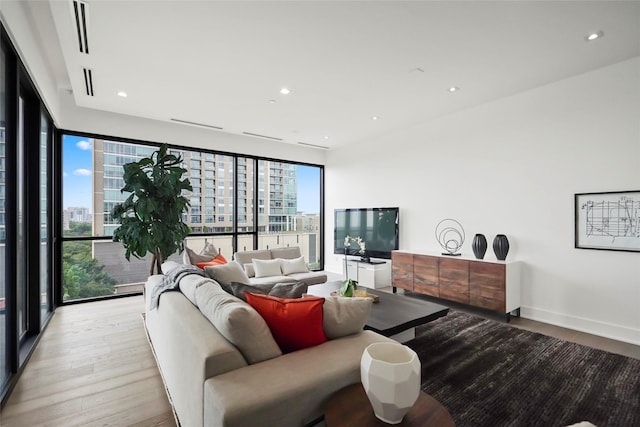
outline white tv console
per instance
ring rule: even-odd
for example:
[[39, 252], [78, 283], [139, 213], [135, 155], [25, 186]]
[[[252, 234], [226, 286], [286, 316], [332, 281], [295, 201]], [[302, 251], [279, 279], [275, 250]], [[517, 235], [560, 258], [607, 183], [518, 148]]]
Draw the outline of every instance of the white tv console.
[[343, 265], [343, 272], [347, 277], [347, 271], [349, 279], [353, 279], [358, 282], [358, 286], [362, 286], [375, 289], [376, 288], [388, 287], [391, 286], [391, 260], [372, 260], [368, 262], [353, 258], [353, 259], [346, 259], [346, 265]]

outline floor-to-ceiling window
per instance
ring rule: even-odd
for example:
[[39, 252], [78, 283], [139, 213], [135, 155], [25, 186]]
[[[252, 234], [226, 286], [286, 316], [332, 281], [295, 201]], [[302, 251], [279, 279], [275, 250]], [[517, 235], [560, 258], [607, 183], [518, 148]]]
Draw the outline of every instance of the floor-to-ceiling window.
[[[211, 242], [230, 261], [235, 251], [270, 247], [299, 246], [312, 268], [322, 268], [321, 249], [321, 166], [306, 165], [173, 146], [170, 153], [180, 156], [193, 189], [185, 194], [191, 204], [183, 218], [192, 231], [186, 241], [188, 247], [197, 252]], [[65, 302], [139, 292], [148, 275], [151, 256], [125, 261], [123, 245], [110, 239], [118, 225], [111, 217], [110, 211], [129, 196], [120, 191], [123, 186], [123, 165], [149, 156], [158, 146], [154, 144], [66, 132], [62, 136], [62, 273], [62, 298]], [[168, 259], [180, 261], [182, 256], [175, 254]]]
[[4, 402], [8, 393], [35, 347], [39, 335], [50, 317], [52, 306], [50, 297], [52, 288], [50, 269], [52, 258], [50, 247], [51, 189], [49, 183], [52, 178], [50, 164], [52, 121], [36, 89], [2, 26], [0, 33], [0, 139], [0, 399]]
[[308, 263], [310, 268], [318, 269], [323, 266], [321, 244], [321, 180], [322, 168], [317, 166], [296, 164], [270, 160], [258, 160], [258, 196], [257, 200], [259, 233], [258, 238], [258, 248], [263, 249], [288, 246], [299, 246]]
[[41, 313], [40, 320], [41, 325], [46, 322], [48, 313], [51, 309], [50, 280], [50, 268], [52, 260], [49, 236], [51, 231], [50, 226], [50, 207], [51, 205], [49, 195], [50, 190], [49, 181], [49, 150], [52, 139], [50, 133], [50, 121], [46, 114], [41, 113], [40, 122], [40, 148], [39, 177], [40, 181], [39, 190], [39, 198], [40, 204], [39, 208], [40, 236], [40, 274], [39, 301]]
[[26, 210], [25, 161], [25, 128], [26, 104], [24, 96], [20, 95], [18, 105], [17, 160], [16, 158], [17, 179], [16, 228], [17, 238], [16, 250], [17, 256], [15, 260], [16, 279], [17, 293], [16, 291], [17, 308], [18, 334], [21, 341], [24, 338], [28, 327], [28, 292], [26, 272], [26, 264], [23, 260], [27, 259], [26, 224]]
[[0, 389], [1, 391], [8, 378], [9, 368], [7, 361], [7, 335], [6, 312], [6, 234], [5, 209], [6, 187], [7, 183], [6, 178], [6, 145], [5, 141], [6, 115], [6, 55], [4, 49], [4, 42], [0, 46]]

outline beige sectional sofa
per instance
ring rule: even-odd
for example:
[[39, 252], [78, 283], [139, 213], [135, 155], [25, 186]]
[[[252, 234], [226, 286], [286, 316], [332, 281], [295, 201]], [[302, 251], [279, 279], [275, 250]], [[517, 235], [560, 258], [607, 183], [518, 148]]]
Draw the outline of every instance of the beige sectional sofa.
[[[150, 276], [145, 287], [145, 323], [151, 343], [171, 401], [181, 426], [185, 427], [214, 426], [300, 426], [312, 424], [321, 419], [326, 401], [336, 391], [346, 386], [360, 381], [360, 360], [363, 350], [371, 343], [390, 340], [371, 331], [360, 331], [329, 340], [319, 345], [285, 354], [272, 354], [274, 350], [268, 339], [274, 339], [260, 327], [252, 326], [246, 331], [254, 352], [267, 352], [267, 359], [262, 361], [250, 360], [265, 356], [252, 354], [236, 341], [239, 326], [245, 319], [253, 316], [246, 303], [224, 292], [217, 282], [209, 278], [188, 273], [179, 280], [179, 291], [164, 292], [160, 297], [157, 309], [150, 309], [149, 298], [153, 288], [163, 282], [163, 275]], [[166, 275], [178, 264], [167, 262], [162, 266]], [[323, 322], [330, 316], [324, 315]], [[328, 306], [329, 298], [323, 305]]]
[[[327, 282], [327, 276], [324, 272], [318, 271], [309, 271], [303, 258], [299, 247], [286, 247], [263, 250], [242, 251], [234, 253], [234, 260], [242, 266], [247, 274], [252, 285], [261, 285], [292, 282], [299, 281], [311, 285], [323, 283]], [[265, 267], [259, 272], [257, 264]]]

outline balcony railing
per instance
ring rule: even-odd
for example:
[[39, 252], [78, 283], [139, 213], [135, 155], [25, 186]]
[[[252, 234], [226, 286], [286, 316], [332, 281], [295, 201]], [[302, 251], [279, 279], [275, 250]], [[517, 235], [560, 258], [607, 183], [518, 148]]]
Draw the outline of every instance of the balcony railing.
[[[63, 300], [68, 301], [119, 294], [136, 293], [141, 291], [148, 277], [152, 256], [148, 255], [141, 259], [133, 257], [128, 262], [124, 256], [124, 249], [121, 243], [103, 240], [93, 241], [64, 241], [63, 246]], [[299, 246], [310, 269], [318, 269], [321, 261], [319, 234], [311, 232], [279, 232], [269, 233], [265, 232], [258, 235], [258, 249]], [[186, 239], [187, 246], [198, 253], [208, 243], [214, 244], [221, 254], [230, 262], [233, 257], [232, 236], [222, 236], [190, 237]], [[253, 235], [238, 235], [238, 251], [253, 250]], [[182, 264], [182, 254], [174, 254], [168, 258]]]

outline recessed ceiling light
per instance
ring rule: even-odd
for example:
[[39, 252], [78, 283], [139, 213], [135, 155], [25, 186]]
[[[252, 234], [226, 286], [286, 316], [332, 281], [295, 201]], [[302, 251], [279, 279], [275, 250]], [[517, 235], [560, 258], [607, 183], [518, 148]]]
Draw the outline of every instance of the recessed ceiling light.
[[373, 120], [377, 120], [380, 118], [378, 116], [374, 116], [370, 118]]
[[330, 139], [328, 138], [330, 137], [325, 135], [324, 138], [326, 140]]
[[278, 102], [274, 99], [270, 99], [268, 102], [272, 104]]
[[585, 37], [586, 41], [593, 41], [600, 38], [604, 36], [604, 35], [603, 31], [599, 31], [597, 32], [591, 33], [586, 36]]
[[280, 90], [280, 92], [281, 94], [286, 95], [290, 93], [290, 90], [288, 88], [284, 87]]
[[453, 87], [449, 87], [448, 90], [450, 92], [455, 92], [460, 90], [460, 88], [456, 86], [451, 86]]
[[119, 96], [125, 98], [128, 96], [126, 92], [122, 91], [120, 91], [116, 94]]

